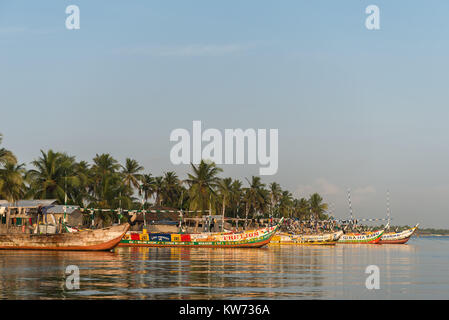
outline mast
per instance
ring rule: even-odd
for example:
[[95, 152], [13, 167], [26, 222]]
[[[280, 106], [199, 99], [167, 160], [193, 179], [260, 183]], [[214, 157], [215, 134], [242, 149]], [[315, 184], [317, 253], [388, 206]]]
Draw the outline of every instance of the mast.
[[183, 189], [181, 193], [180, 210], [180, 217], [179, 215], [180, 220], [179, 229], [180, 233], [182, 233], [183, 214]]
[[64, 185], [65, 190], [63, 191], [65, 191], [64, 204], [64, 210], [63, 223], [65, 226], [66, 219], [66, 215], [67, 199], [67, 172], [65, 172], [65, 187]]
[[329, 209], [328, 211], [330, 216], [329, 219], [333, 219], [334, 213], [333, 205], [330, 201], [329, 205]]
[[208, 232], [212, 231], [210, 229], [212, 216], [211, 218], [211, 203], [212, 203], [211, 199], [212, 193], [210, 194], [209, 209], [209, 215], [208, 224], [208, 228], [207, 232]]
[[224, 228], [225, 214], [225, 201], [226, 197], [227, 196], [223, 195], [223, 204], [222, 219], [222, 232], [224, 232]]
[[[118, 224], [120, 224], [121, 214], [122, 210], [121, 205], [121, 200], [122, 200], [121, 196], [121, 192], [120, 190], [119, 197], [119, 202], [118, 217]], [[144, 226], [145, 224], [145, 213], [144, 215]], [[136, 215], [137, 217], [137, 212]]]
[[391, 217], [390, 212], [390, 203], [389, 190], [387, 190], [387, 220], [388, 222], [387, 223], [389, 227], [390, 223], [390, 218], [391, 220], [390, 215]]
[[353, 214], [351, 201], [350, 190], [348, 187], [348, 199], [350, 214], [350, 220], [353, 221]]

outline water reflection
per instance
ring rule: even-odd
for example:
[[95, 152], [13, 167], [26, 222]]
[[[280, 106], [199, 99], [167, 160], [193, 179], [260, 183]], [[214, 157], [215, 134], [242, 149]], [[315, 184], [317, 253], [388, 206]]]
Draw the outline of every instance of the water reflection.
[[[440, 263], [429, 264], [425, 240], [417, 240], [411, 245], [349, 245], [323, 246], [280, 246], [257, 249], [162, 248], [118, 248], [113, 252], [54, 252], [0, 251], [0, 299], [98, 299], [104, 298], [135, 299], [247, 299], [260, 298], [264, 299], [333, 298], [345, 299], [352, 298], [379, 298], [383, 299], [408, 297], [435, 292], [448, 297], [449, 288], [447, 280], [435, 282], [434, 274], [427, 273], [443, 262], [449, 262], [449, 257], [444, 249], [435, 249], [440, 253], [432, 258]], [[365, 268], [372, 264], [379, 266], [381, 273], [381, 290], [366, 290], [365, 285]], [[65, 268], [69, 265], [77, 265], [80, 269], [80, 290], [71, 291], [65, 288]], [[442, 268], [439, 275], [446, 278]], [[446, 249], [449, 241], [443, 241]]]

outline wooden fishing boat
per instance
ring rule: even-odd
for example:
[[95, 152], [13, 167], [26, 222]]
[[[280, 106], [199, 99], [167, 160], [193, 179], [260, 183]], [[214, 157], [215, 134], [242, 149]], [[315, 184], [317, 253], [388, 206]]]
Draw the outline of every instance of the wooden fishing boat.
[[401, 232], [388, 232], [383, 234], [379, 242], [379, 243], [384, 244], [403, 244], [407, 242], [416, 230], [418, 228], [419, 224], [418, 223], [415, 227], [405, 230]]
[[77, 232], [53, 234], [30, 234], [22, 233], [0, 234], [0, 249], [27, 250], [62, 250], [95, 251], [108, 250], [112, 249], [117, 245], [128, 230], [130, 226], [128, 223], [125, 224], [94, 230], [89, 229]]
[[128, 232], [119, 243], [119, 247], [194, 247], [217, 248], [258, 248], [267, 245], [278, 230], [282, 222], [282, 218], [277, 225], [269, 227], [237, 233], [208, 233], [186, 234], [140, 233]]
[[353, 233], [354, 232], [343, 234], [338, 241], [338, 243], [357, 244], [378, 244], [385, 230], [383, 228], [382, 230], [372, 231], [374, 232]]
[[269, 245], [335, 245], [343, 234], [342, 230], [337, 232], [316, 234], [312, 234], [308, 235], [304, 234], [288, 234], [284, 233], [276, 234], [270, 242]]

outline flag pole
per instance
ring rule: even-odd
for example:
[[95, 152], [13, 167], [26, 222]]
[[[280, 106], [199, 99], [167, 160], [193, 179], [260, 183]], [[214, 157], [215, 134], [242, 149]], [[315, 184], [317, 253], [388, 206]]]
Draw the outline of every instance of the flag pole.
[[348, 199], [350, 214], [350, 220], [353, 222], [354, 221], [352, 207], [350, 192], [350, 190], [348, 187]]

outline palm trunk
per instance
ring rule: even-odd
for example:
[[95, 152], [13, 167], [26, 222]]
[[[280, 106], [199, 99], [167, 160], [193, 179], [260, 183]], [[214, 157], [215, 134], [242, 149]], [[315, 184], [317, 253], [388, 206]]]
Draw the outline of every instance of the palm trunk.
[[225, 214], [225, 196], [223, 199], [222, 214], [222, 232], [224, 232]]
[[245, 224], [244, 228], [246, 231], [248, 216], [249, 211], [248, 204], [248, 203], [246, 203], [245, 212], [246, 212], [245, 219]]
[[7, 235], [9, 232], [9, 228], [10, 222], [9, 224], [10, 218], [10, 210], [8, 207], [6, 210], [6, 231]]

